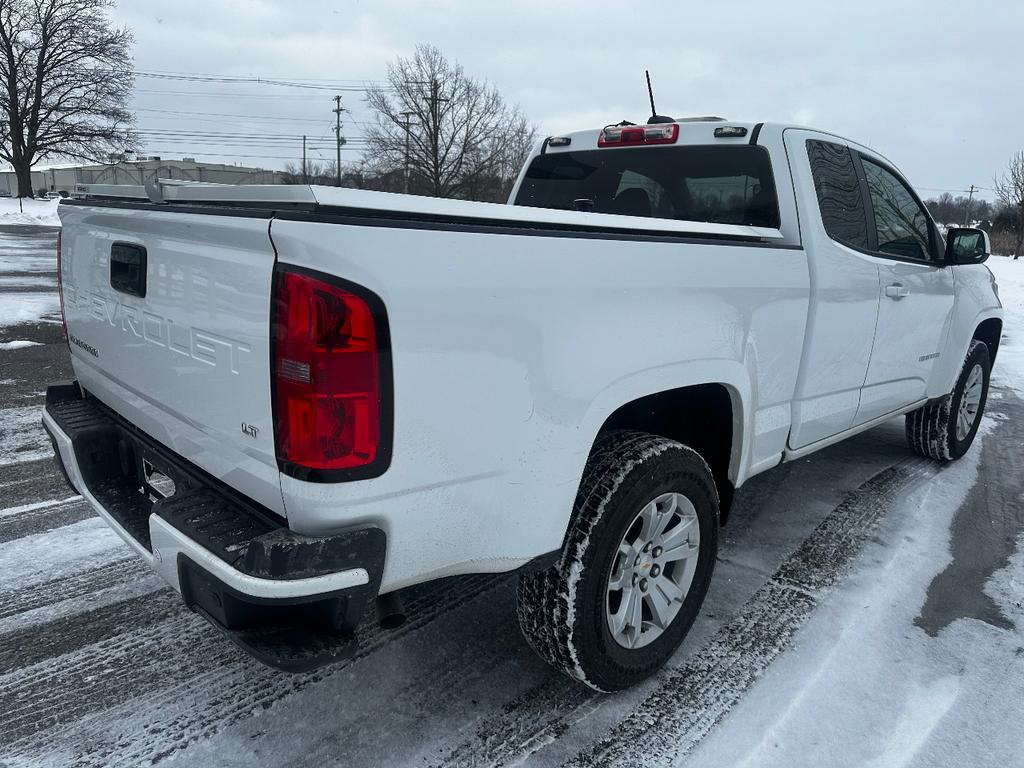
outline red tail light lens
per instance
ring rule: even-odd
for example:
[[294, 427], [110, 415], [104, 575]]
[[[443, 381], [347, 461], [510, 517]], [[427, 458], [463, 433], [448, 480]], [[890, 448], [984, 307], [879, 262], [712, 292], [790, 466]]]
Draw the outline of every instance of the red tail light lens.
[[389, 460], [390, 425], [385, 412], [391, 408], [384, 395], [390, 393], [390, 357], [386, 318], [379, 298], [358, 286], [302, 271], [279, 271], [275, 278], [273, 378], [275, 391], [275, 432], [277, 455], [282, 471], [305, 480], [330, 481], [371, 477], [383, 472]]

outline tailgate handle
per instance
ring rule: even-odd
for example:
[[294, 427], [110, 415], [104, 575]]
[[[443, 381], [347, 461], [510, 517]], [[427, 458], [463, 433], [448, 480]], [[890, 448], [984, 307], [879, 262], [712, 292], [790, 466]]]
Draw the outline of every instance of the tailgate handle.
[[142, 298], [146, 297], [147, 254], [145, 247], [127, 243], [115, 243], [111, 246], [110, 269], [110, 285], [117, 291]]

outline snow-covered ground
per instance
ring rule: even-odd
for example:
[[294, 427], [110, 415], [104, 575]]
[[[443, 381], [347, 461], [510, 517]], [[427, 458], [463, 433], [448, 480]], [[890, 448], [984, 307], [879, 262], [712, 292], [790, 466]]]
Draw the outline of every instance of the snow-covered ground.
[[[48, 233], [36, 231], [33, 227], [19, 227], [0, 229], [0, 345], [19, 344], [24, 345], [24, 340], [8, 337], [12, 326], [41, 323], [60, 323], [60, 306], [56, 286], [55, 229]], [[0, 346], [0, 349], [13, 349], [18, 347]], [[10, 203], [10, 200], [0, 199], [0, 203]]]
[[[986, 417], [977, 443], [963, 460], [944, 467], [909, 455], [899, 420], [756, 477], [738, 492], [707, 601], [690, 636], [665, 670], [647, 684], [615, 696], [599, 696], [552, 672], [524, 645], [514, 619], [514, 577], [491, 576], [449, 580], [407, 592], [408, 624], [390, 634], [365, 623], [356, 657], [312, 674], [287, 675], [262, 668], [191, 613], [63, 483], [49, 459], [49, 443], [38, 422], [45, 384], [71, 375], [59, 327], [47, 322], [0, 327], [0, 479], [0, 766], [247, 766], [252, 765], [597, 766], [938, 766], [1010, 768], [1024, 764], [1024, 540], [1024, 477], [1019, 470], [1024, 434], [1024, 261], [991, 258], [1008, 314]], [[46, 294], [53, 276], [52, 234], [0, 235], [0, 300]]]
[[28, 198], [0, 198], [0, 226], [21, 225], [56, 226], [60, 225], [59, 219], [57, 215], [57, 206], [60, 200], [39, 200]]
[[996, 380], [1004, 385], [1015, 389], [1019, 396], [1024, 397], [1024, 258], [1014, 260], [1009, 257], [991, 256], [986, 263], [996, 278], [1006, 317], [1004, 325], [1004, 337], [999, 352], [998, 366], [995, 373]]

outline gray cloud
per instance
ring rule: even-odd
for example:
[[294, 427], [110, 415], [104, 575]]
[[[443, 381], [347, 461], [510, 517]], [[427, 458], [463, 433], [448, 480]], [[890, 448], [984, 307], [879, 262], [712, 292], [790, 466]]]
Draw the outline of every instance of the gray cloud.
[[[115, 18], [135, 31], [138, 70], [318, 78], [332, 82], [382, 80], [387, 62], [420, 42], [432, 42], [474, 75], [492, 81], [547, 133], [599, 126], [623, 118], [642, 120], [648, 113], [642, 70], [652, 69], [659, 111], [676, 116], [718, 114], [735, 119], [796, 121], [829, 130], [871, 145], [900, 166], [925, 196], [976, 184], [987, 188], [1013, 152], [1024, 148], [1024, 115], [1018, 47], [1024, 39], [1024, 5], [1017, 0], [985, 2], [679, 2], [616, 3], [588, 2], [339, 2], [267, 0], [121, 0]], [[140, 113], [140, 126], [150, 128], [308, 135], [318, 148], [331, 146], [331, 92], [236, 84], [199, 84], [139, 78], [136, 104], [139, 108], [274, 117], [273, 121]], [[278, 168], [300, 150], [295, 148], [201, 148], [230, 160]], [[358, 93], [346, 94], [346, 134], [357, 137], [368, 115]], [[181, 146], [151, 144], [152, 153], [200, 152], [186, 141]], [[239, 154], [275, 156], [260, 159]]]

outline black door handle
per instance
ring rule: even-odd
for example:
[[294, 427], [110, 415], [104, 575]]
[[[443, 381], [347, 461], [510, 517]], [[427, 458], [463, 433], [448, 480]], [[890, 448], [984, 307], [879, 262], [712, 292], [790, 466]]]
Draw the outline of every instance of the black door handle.
[[147, 254], [145, 247], [127, 243], [115, 243], [111, 246], [110, 269], [110, 285], [117, 291], [142, 298], [146, 297]]

